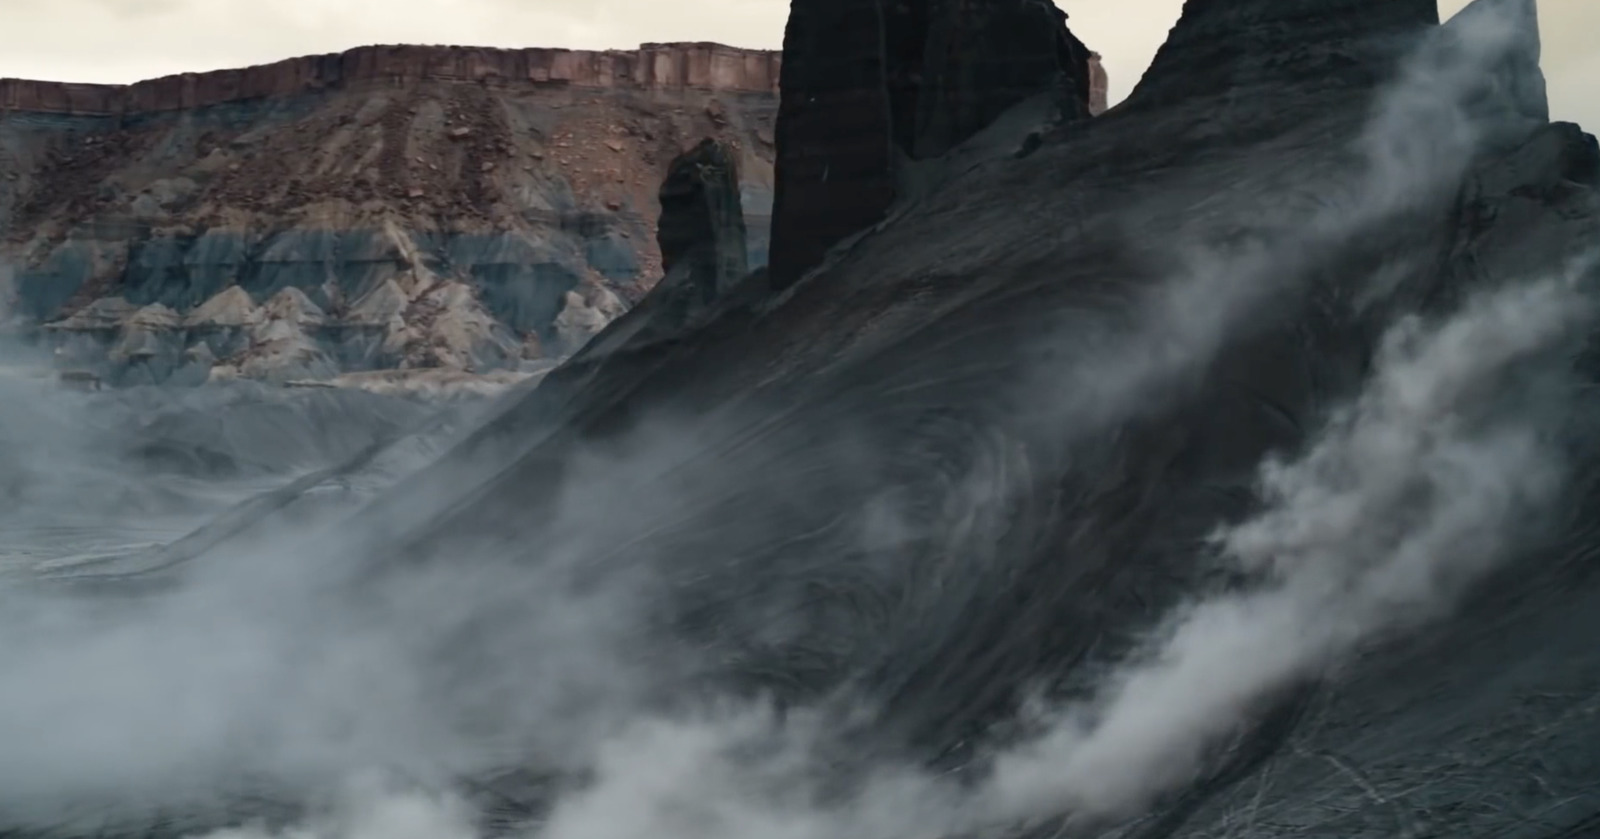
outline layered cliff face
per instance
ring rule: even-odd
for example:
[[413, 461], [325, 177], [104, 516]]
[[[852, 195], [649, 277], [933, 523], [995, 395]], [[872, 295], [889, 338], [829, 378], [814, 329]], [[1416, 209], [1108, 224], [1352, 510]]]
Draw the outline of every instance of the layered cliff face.
[[841, 1], [794, 5], [785, 34], [780, 128], [777, 137], [779, 168], [774, 211], [771, 280], [780, 289], [794, 282], [838, 242], [880, 221], [894, 201], [906, 192], [902, 170], [907, 162], [940, 157], [987, 127], [1013, 106], [1038, 96], [1047, 100], [1049, 122], [1078, 120], [1105, 108], [1104, 71], [1092, 53], [1065, 27], [1066, 14], [1045, 0], [939, 0], [875, 3]]
[[63, 367], [90, 370], [120, 383], [242, 376], [290, 379], [385, 368], [515, 369], [568, 355], [656, 282], [662, 271], [655, 233], [659, 187], [672, 159], [707, 137], [724, 143], [741, 173], [751, 263], [764, 264], [772, 191], [778, 55], [705, 44], [663, 44], [628, 52], [373, 47], [240, 70], [178, 77], [119, 87], [0, 80], [0, 272], [8, 276], [9, 313], [26, 324], [41, 324]]

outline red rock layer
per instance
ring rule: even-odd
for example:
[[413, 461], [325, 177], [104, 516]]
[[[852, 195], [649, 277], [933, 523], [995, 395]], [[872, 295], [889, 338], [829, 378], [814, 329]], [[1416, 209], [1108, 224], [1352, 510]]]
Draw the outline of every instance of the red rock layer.
[[301, 57], [247, 68], [170, 76], [122, 86], [0, 79], [0, 110], [91, 116], [112, 116], [188, 109], [245, 100], [286, 97], [331, 89], [425, 81], [479, 82], [485, 84], [538, 83], [600, 88], [629, 87], [772, 93], [777, 92], [781, 55], [775, 51], [741, 49], [713, 43], [642, 44], [638, 50], [603, 52], [536, 48], [524, 49], [412, 46], [369, 46], [334, 54]]
[[1088, 63], [1090, 82], [1089, 108], [1091, 115], [1098, 115], [1103, 113], [1108, 109], [1109, 79], [1103, 64], [1101, 55], [1096, 52], [1091, 52]]

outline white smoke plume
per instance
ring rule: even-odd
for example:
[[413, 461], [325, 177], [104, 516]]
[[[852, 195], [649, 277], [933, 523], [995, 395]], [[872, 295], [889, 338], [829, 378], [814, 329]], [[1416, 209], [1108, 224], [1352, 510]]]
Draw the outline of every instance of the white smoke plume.
[[618, 574], [592, 594], [579, 591], [571, 576], [613, 514], [605, 505], [625, 482], [671, 461], [665, 448], [658, 458], [575, 467], [560, 519], [577, 533], [552, 532], [536, 549], [544, 561], [530, 564], [519, 557], [421, 565], [363, 585], [358, 599], [339, 587], [379, 534], [339, 532], [337, 524], [300, 533], [282, 526], [195, 567], [170, 591], [131, 598], [77, 598], [39, 587], [0, 590], [0, 778], [0, 805], [10, 822], [49, 824], [65, 819], [86, 799], [123, 814], [203, 806], [221, 792], [263, 790], [308, 798], [368, 771], [438, 791], [453, 777], [500, 769], [511, 756], [539, 755], [543, 771], [574, 771], [592, 760], [592, 746], [611, 725], [634, 714], [641, 679], [667, 671], [670, 662], [641, 660], [637, 575]]
[[[1481, 2], [1433, 32], [1401, 64], [1399, 77], [1376, 95], [1367, 121], [1341, 161], [1306, 161], [1287, 151], [1284, 158], [1295, 162], [1295, 170], [1273, 182], [1270, 178], [1242, 205], [1226, 194], [1201, 199], [1185, 213], [1202, 218], [1221, 216], [1231, 225], [1264, 231], [1264, 236], [1222, 247], [1204, 241], [1207, 231], [1188, 232], [1183, 221], [1164, 217], [1161, 230], [1135, 230], [1137, 242], [1165, 239], [1177, 263], [1170, 276], [1141, 296], [1128, 324], [1108, 332], [1105, 323], [1074, 324], [1059, 331], [1062, 340], [1093, 343], [1077, 349], [1087, 361], [1065, 369], [1048, 368], [1030, 390], [1050, 393], [1059, 403], [1049, 408], [1079, 433], [1098, 432], [1158, 401], [1159, 394], [1204, 369], [1230, 336], [1274, 306], [1291, 305], [1302, 288], [1300, 278], [1354, 238], [1372, 235], [1379, 226], [1405, 221], [1405, 214], [1451, 195], [1492, 132], [1490, 121], [1505, 118], [1506, 99], [1496, 100], [1501, 110], [1486, 110], [1480, 102], [1505, 84], [1495, 71], [1510, 57], [1527, 48], [1527, 25], [1513, 3]], [[1365, 296], [1379, 296], [1408, 266], [1390, 264], [1369, 280]]]
[[302, 825], [278, 833], [257, 824], [215, 832], [210, 839], [406, 839], [475, 839], [477, 834], [470, 807], [453, 795], [420, 792], [413, 788], [398, 787], [375, 775], [367, 775], [352, 780], [341, 787], [335, 801], [326, 812]]
[[[1269, 580], [1256, 591], [1204, 600], [1180, 612], [1150, 654], [1115, 676], [1091, 706], [1068, 709], [1047, 737], [1000, 760], [991, 805], [1008, 814], [1043, 815], [1061, 810], [1090, 815], [1123, 815], [1193, 776], [1207, 750], [1245, 724], [1274, 693], [1342, 661], [1368, 643], [1438, 615], [1506, 556], [1520, 525], [1546, 510], [1563, 483], [1561, 454], [1547, 442], [1571, 384], [1549, 374], [1591, 319], [1592, 303], [1578, 286], [1582, 271], [1565, 277], [1506, 288], [1472, 299], [1461, 311], [1435, 325], [1410, 317], [1391, 329], [1380, 349], [1372, 379], [1355, 403], [1339, 412], [1306, 455], [1292, 462], [1271, 461], [1262, 468], [1263, 513], [1216, 536], [1228, 560]], [[1509, 412], [1505, 401], [1521, 398]]]

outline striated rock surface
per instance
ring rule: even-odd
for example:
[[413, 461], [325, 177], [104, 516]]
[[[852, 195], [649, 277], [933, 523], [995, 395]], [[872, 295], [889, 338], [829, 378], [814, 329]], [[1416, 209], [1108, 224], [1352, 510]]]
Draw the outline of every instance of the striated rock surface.
[[[11, 270], [9, 312], [27, 324], [51, 324], [44, 337], [111, 382], [159, 380], [212, 359], [218, 374], [297, 378], [346, 371], [436, 367], [479, 372], [540, 364], [571, 352], [650, 288], [663, 275], [656, 235], [659, 187], [672, 160], [708, 137], [723, 143], [741, 171], [749, 263], [765, 263], [772, 193], [778, 54], [706, 44], [648, 44], [635, 51], [497, 50], [461, 48], [373, 47], [237, 70], [175, 77], [120, 87], [0, 80], [0, 261]], [[105, 319], [124, 302], [132, 312], [157, 303], [177, 314], [177, 326], [108, 326]], [[135, 331], [141, 351], [130, 357], [111, 350]]]
[[1043, 0], [927, 0], [923, 2], [861, 3], [838, 1], [794, 5], [785, 34], [778, 140], [779, 176], [776, 187], [770, 279], [777, 288], [788, 287], [839, 241], [880, 221], [896, 198], [901, 162], [941, 156], [995, 121], [1003, 112], [1032, 97], [1046, 96], [1053, 105], [1052, 121], [1090, 117], [1094, 92], [1091, 52], [1065, 27], [1066, 14]]
[[[1583, 836], [1595, 826], [1600, 654], [1588, 640], [1600, 627], [1596, 402], [1600, 146], [1575, 125], [1527, 122], [1542, 106], [1529, 83], [1526, 3], [1484, 28], [1470, 16], [1440, 27], [1423, 3], [1192, 0], [1162, 57], [1128, 105], [1043, 138], [1027, 153], [970, 170], [891, 216], [784, 292], [728, 303], [698, 328], [644, 356], [597, 352], [627, 328], [625, 318], [447, 460], [386, 501], [403, 510], [480, 459], [494, 474], [408, 539], [408, 561], [428, 563], [509, 520], [540, 522], [496, 531], [495, 547], [532, 539], [585, 480], [571, 475], [586, 454], [670, 442], [670, 470], [648, 457], [606, 487], [612, 502], [640, 512], [582, 546], [607, 560], [649, 544], [647, 566], [666, 575], [667, 616], [627, 642], [698, 651], [735, 695], [774, 693], [824, 744], [816, 771], [834, 779], [843, 764], [929, 764], [953, 802], [891, 836], [923, 836], [975, 810], [973, 835], [1175, 837]], [[850, 8], [797, 1], [792, 36]], [[815, 210], [849, 213], [860, 192], [841, 189]], [[836, 88], [839, 118], [875, 112]], [[1057, 725], [1050, 736], [1007, 753], [1034, 725]], [[862, 133], [836, 133], [842, 161]], [[870, 38], [844, 31], [841, 58]], [[1043, 692], [1062, 718], [1033, 712]], [[1540, 482], [1558, 464], [1560, 491]]]

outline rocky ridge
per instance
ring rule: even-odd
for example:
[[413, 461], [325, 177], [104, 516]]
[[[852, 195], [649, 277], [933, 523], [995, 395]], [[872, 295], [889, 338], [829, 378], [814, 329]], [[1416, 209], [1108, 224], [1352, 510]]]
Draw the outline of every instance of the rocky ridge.
[[648, 44], [635, 51], [503, 50], [377, 46], [238, 70], [180, 76], [120, 87], [0, 80], [0, 277], [9, 277], [9, 309], [20, 329], [39, 323], [65, 368], [90, 370], [117, 383], [235, 376], [298, 379], [364, 370], [441, 368], [469, 373], [545, 366], [572, 352], [662, 276], [655, 234], [658, 188], [672, 159], [706, 138], [716, 138], [738, 159], [752, 264], [764, 263], [771, 193], [778, 54], [706, 44]]

